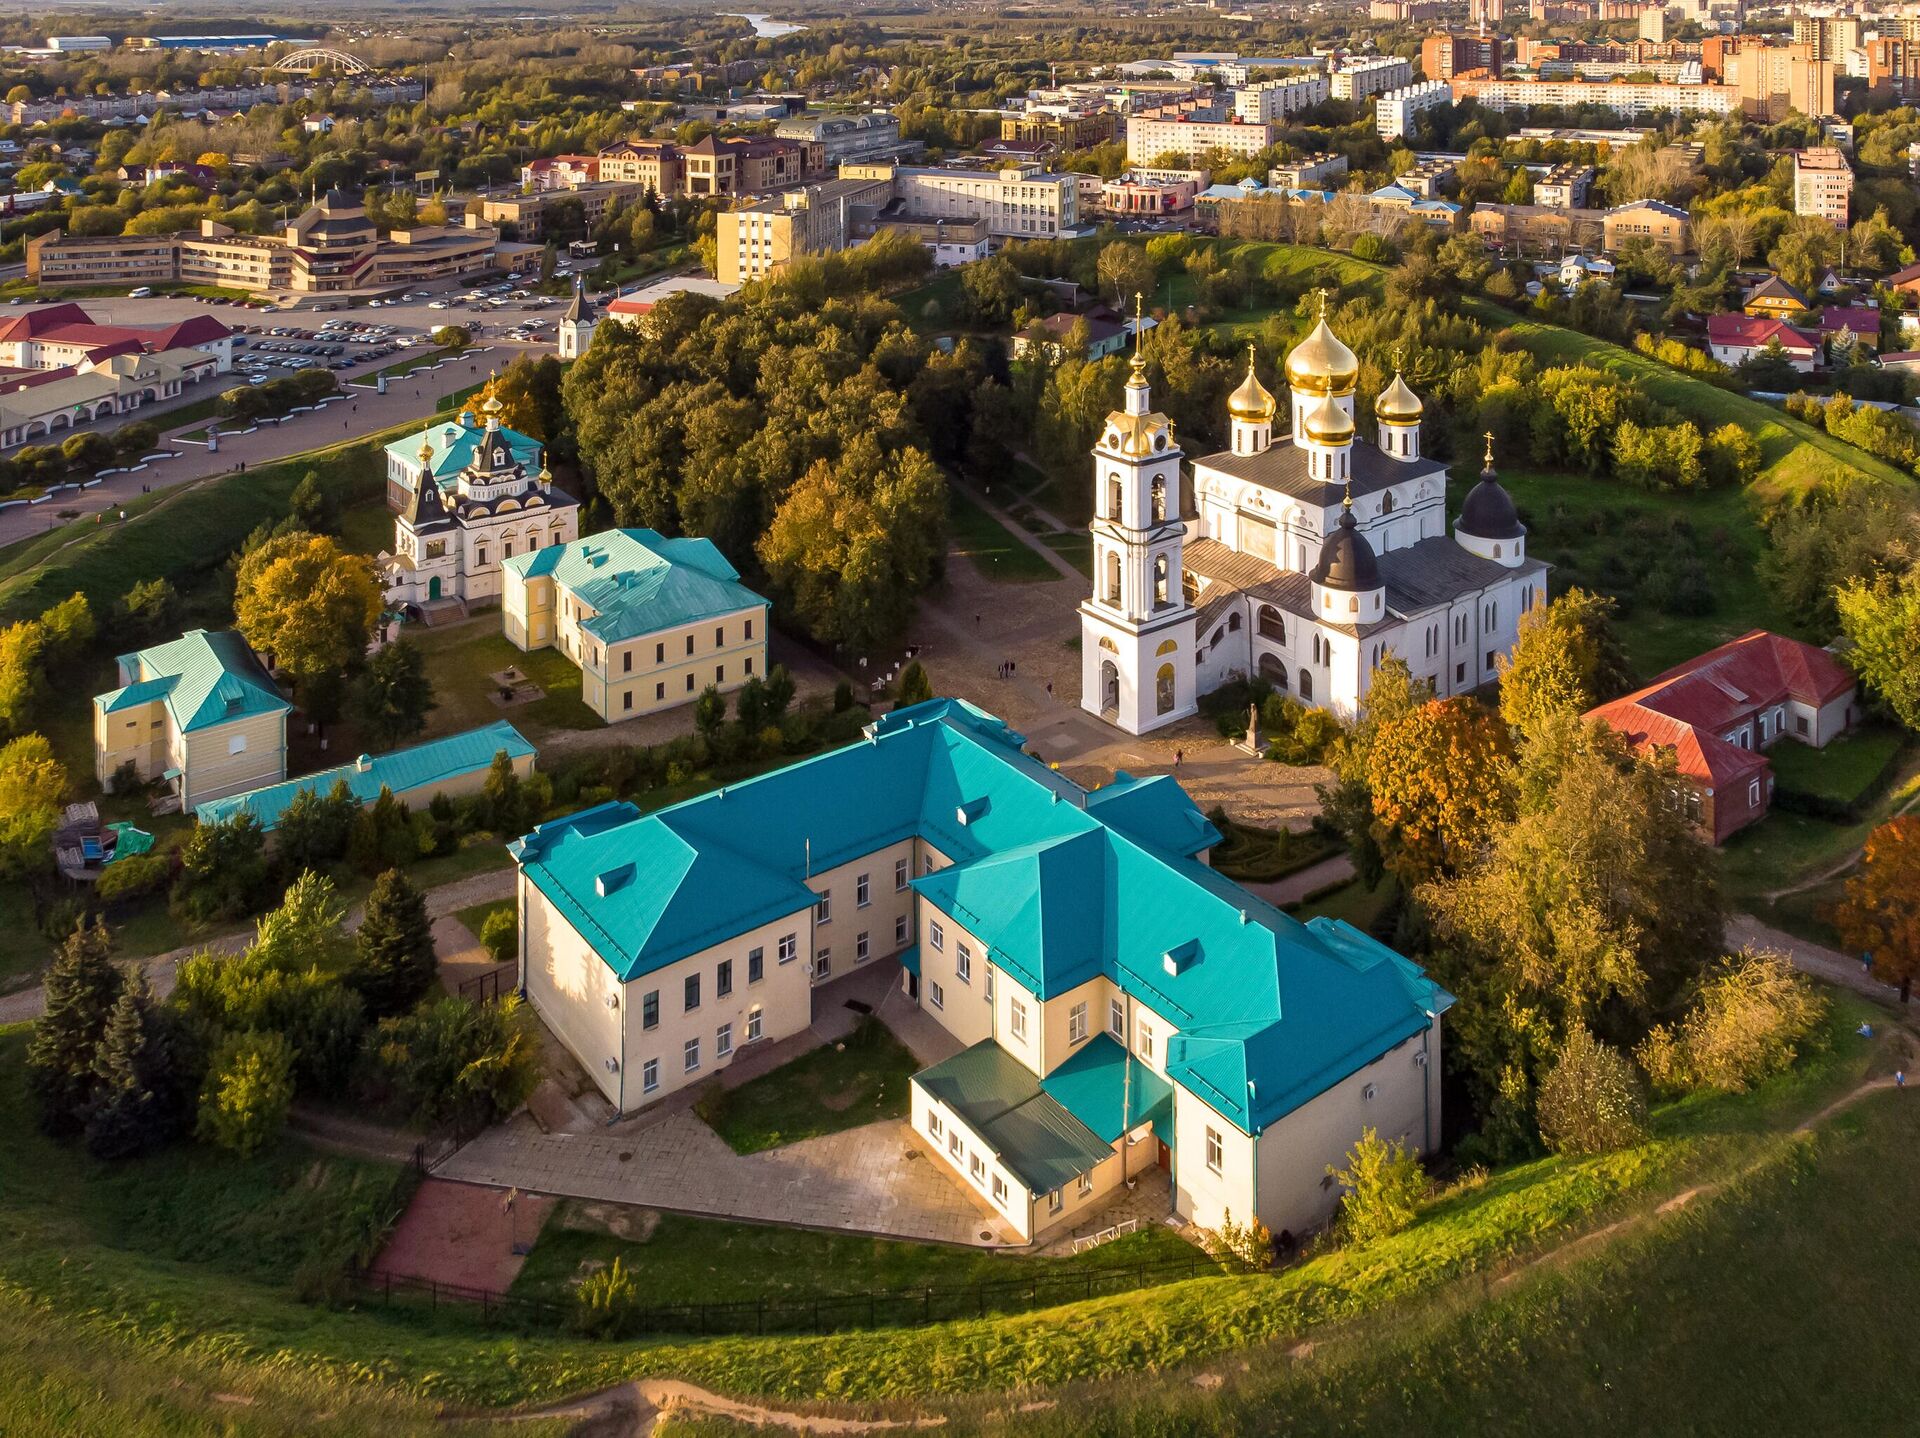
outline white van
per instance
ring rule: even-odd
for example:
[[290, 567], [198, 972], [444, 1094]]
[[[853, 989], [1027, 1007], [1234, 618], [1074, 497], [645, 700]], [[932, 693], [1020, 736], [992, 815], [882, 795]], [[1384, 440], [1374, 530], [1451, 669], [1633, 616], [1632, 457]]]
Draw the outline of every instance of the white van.
[[134, 289], [129, 292], [127, 297], [131, 299], [142, 299], [152, 297], [153, 291], [151, 287], [142, 286]]

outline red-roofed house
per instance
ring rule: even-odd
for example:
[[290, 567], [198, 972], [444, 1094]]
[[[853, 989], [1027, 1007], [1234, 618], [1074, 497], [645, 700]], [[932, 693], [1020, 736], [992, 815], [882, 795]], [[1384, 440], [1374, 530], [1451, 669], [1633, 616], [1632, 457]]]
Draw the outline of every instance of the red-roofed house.
[[232, 331], [211, 315], [195, 315], [167, 326], [145, 327], [95, 323], [81, 304], [69, 302], [42, 307], [0, 321], [0, 365], [21, 369], [63, 369], [125, 353], [159, 353], [181, 349], [195, 349], [214, 357], [222, 374], [231, 369]]
[[1709, 317], [1707, 327], [1708, 347], [1713, 358], [1731, 366], [1766, 350], [1770, 342], [1777, 340], [1790, 363], [1797, 371], [1812, 372], [1821, 354], [1819, 341], [1777, 319], [1731, 314], [1716, 314]]
[[1587, 718], [1601, 720], [1625, 736], [1638, 750], [1668, 749], [1691, 787], [1687, 810], [1719, 845], [1737, 830], [1767, 816], [1773, 789], [1772, 771], [1761, 751], [1783, 737], [1822, 748], [1857, 718], [1855, 677], [1830, 654], [1815, 646], [1757, 629], [1663, 674], [1642, 689], [1590, 711]]

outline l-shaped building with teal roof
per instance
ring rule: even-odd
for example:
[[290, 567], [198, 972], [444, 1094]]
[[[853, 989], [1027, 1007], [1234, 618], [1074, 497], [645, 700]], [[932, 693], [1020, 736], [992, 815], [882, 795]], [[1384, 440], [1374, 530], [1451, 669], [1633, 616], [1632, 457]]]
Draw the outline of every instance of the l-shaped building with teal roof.
[[1023, 751], [1023, 736], [965, 702], [938, 699], [875, 720], [862, 741], [648, 815], [613, 803], [542, 826], [512, 845], [520, 870], [522, 988], [619, 1109], [629, 1112], [703, 1080], [747, 1050], [808, 1028], [814, 987], [863, 964], [902, 958], [901, 993], [950, 1035], [955, 1055], [915, 1076], [910, 1119], [914, 1140], [1021, 1242], [1082, 1221], [1127, 1181], [1169, 1169], [1171, 1210], [1205, 1226], [1257, 1214], [1274, 1230], [1308, 1231], [1331, 1217], [1339, 1192], [1324, 1177], [1368, 1127], [1428, 1150], [1440, 1132], [1440, 1017], [1454, 1001], [1416, 966], [1342, 921], [1292, 919], [1211, 870], [1205, 856], [1220, 835], [1171, 776], [1126, 777], [1091, 793]]

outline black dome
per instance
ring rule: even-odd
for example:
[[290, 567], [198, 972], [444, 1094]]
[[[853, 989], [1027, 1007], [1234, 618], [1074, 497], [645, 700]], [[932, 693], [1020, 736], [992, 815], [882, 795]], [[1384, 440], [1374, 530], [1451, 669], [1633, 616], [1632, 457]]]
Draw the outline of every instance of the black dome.
[[1381, 584], [1377, 559], [1369, 543], [1356, 527], [1350, 507], [1343, 511], [1338, 526], [1325, 538], [1316, 567], [1310, 572], [1310, 579], [1326, 588], [1357, 593], [1379, 588]]
[[1511, 497], [1500, 484], [1493, 470], [1489, 468], [1483, 471], [1478, 482], [1466, 497], [1456, 528], [1456, 533], [1489, 540], [1508, 540], [1521, 537], [1525, 532]]

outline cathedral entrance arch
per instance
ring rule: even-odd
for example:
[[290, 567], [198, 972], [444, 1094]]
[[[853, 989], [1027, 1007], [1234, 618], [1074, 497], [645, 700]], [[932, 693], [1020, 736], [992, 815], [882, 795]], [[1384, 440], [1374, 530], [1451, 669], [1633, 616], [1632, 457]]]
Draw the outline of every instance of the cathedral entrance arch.
[[430, 601], [438, 601], [441, 597], [441, 580], [439, 576], [434, 576], [430, 578], [428, 590], [428, 597]]

